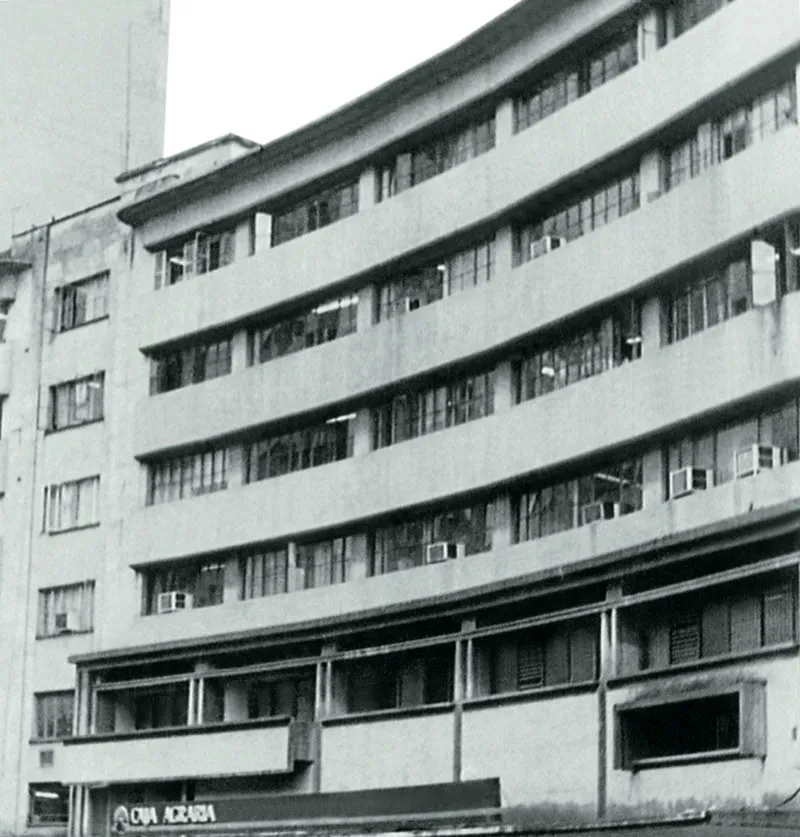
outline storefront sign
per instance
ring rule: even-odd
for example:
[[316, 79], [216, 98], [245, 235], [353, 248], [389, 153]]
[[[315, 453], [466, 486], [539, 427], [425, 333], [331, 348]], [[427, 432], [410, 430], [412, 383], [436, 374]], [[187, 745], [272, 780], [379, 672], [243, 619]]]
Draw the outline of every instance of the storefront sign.
[[112, 816], [112, 831], [119, 834], [125, 832], [129, 829], [140, 830], [156, 826], [185, 825], [199, 825], [212, 824], [218, 822], [215, 803], [173, 803], [163, 804], [154, 805], [118, 806], [114, 809]]

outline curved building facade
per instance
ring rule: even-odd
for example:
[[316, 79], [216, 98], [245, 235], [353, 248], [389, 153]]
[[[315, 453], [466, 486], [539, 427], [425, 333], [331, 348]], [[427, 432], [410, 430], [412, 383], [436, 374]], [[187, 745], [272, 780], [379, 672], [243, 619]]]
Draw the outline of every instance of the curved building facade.
[[[463, 42], [316, 123], [263, 147], [228, 138], [236, 153], [194, 168], [169, 160], [122, 175], [118, 213], [127, 247], [115, 289], [107, 383], [107, 460], [100, 480], [102, 556], [93, 566], [91, 624], [69, 623], [53, 641], [77, 666], [73, 730], [58, 743], [59, 781], [69, 789], [71, 834], [106, 834], [120, 816], [131, 829], [153, 830], [178, 803], [202, 818], [247, 800], [499, 780], [500, 802], [561, 820], [778, 803], [798, 786], [798, 509], [800, 505], [800, 185], [789, 162], [800, 149], [796, 110], [800, 15], [793, 0], [556, 2], [525, 0]], [[43, 525], [59, 527], [64, 497], [48, 490]]]

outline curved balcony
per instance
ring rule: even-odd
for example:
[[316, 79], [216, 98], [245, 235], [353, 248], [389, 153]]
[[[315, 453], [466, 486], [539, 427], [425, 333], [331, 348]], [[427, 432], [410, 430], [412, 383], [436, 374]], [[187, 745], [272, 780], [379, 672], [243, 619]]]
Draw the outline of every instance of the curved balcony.
[[740, 518], [744, 525], [749, 516], [767, 515], [800, 496], [800, 463], [793, 463], [774, 471], [765, 471], [749, 479], [728, 483], [678, 500], [650, 505], [634, 514], [453, 561], [300, 592], [243, 601], [227, 601], [222, 605], [177, 613], [164, 617], [116, 618], [102, 638], [102, 648], [140, 647], [260, 630], [289, 629], [309, 621], [378, 614], [431, 602], [525, 579], [563, 572], [565, 568], [620, 551], [634, 549], [645, 544], [663, 544], [671, 538], [702, 531], [705, 535]]
[[[383, 265], [407, 253], [448, 238], [475, 225], [501, 218], [530, 196], [575, 177], [621, 149], [647, 141], [655, 131], [681, 117], [704, 100], [727, 91], [731, 84], [799, 45], [798, 5], [791, 0], [775, 0], [767, 17], [759, 0], [739, 0], [633, 69], [533, 127], [506, 140], [490, 152], [350, 218], [207, 275], [154, 294], [149, 259], [142, 259], [141, 296], [136, 311], [141, 347], [156, 345], [220, 325], [236, 322], [254, 312], [301, 297]], [[242, 197], [234, 187], [218, 194], [219, 213], [240, 210]], [[268, 191], [269, 174], [247, 186], [250, 205], [255, 205]], [[208, 224], [214, 201], [197, 203], [195, 223]], [[736, 50], [725, 50], [708, 62], [708, 43], [736, 44]], [[794, 176], [776, 162], [784, 158], [775, 152], [772, 165], [790, 180]], [[686, 212], [683, 227], [696, 216]]]
[[228, 434], [262, 423], [333, 405], [384, 386], [493, 349], [545, 325], [618, 296], [755, 229], [760, 225], [800, 207], [800, 175], [781, 161], [800, 156], [800, 128], [788, 128], [624, 218], [553, 253], [514, 269], [501, 267], [492, 282], [347, 337], [196, 386], [141, 400], [136, 407], [135, 453], [139, 456]]
[[343, 525], [405, 507], [434, 502], [501, 483], [531, 472], [553, 469], [582, 457], [649, 437], [700, 416], [760, 395], [800, 379], [800, 295], [795, 294], [768, 308], [757, 309], [626, 365], [496, 415], [326, 466], [191, 499], [139, 509], [126, 528], [125, 561], [135, 564], [220, 550], [261, 540], [287, 538]]

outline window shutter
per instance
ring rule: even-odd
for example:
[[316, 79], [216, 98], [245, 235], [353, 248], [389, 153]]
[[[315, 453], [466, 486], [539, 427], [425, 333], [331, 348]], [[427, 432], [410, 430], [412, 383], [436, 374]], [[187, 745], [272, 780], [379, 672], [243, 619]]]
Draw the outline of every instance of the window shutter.
[[235, 230], [222, 232], [220, 239], [220, 266], [224, 266], [233, 263], [235, 256]]
[[729, 606], [727, 602], [715, 602], [707, 605], [703, 608], [702, 619], [702, 657], [708, 657], [728, 653], [730, 649], [730, 617]]
[[791, 585], [787, 583], [768, 589], [764, 594], [764, 645], [770, 645], [794, 640], [794, 599]]
[[544, 655], [541, 641], [533, 637], [521, 637], [517, 650], [517, 686], [521, 689], [543, 687], [545, 674]]
[[194, 272], [198, 274], [203, 274], [208, 271], [209, 263], [209, 246], [208, 248], [209, 238], [204, 234], [199, 232], [195, 234], [194, 245]]
[[699, 659], [700, 654], [700, 628], [698, 614], [689, 610], [674, 616], [670, 628], [670, 663], [675, 664]]
[[191, 239], [184, 243], [183, 254], [183, 276], [186, 278], [190, 277], [195, 271], [195, 256], [196, 252], [195, 243], [195, 239]]
[[599, 630], [597, 624], [587, 623], [574, 626], [570, 633], [570, 680], [574, 683], [584, 682], [594, 680], [597, 675], [597, 645]]
[[569, 682], [569, 635], [565, 626], [557, 627], [547, 639], [545, 645], [545, 679], [546, 685], [555, 685]]
[[755, 649], [761, 647], [761, 626], [760, 599], [754, 596], [741, 599], [732, 603], [730, 615], [731, 623], [731, 650], [735, 652]]
[[167, 260], [167, 255], [166, 251], [162, 250], [154, 253], [154, 286], [156, 290], [160, 289], [165, 283], [165, 275]]

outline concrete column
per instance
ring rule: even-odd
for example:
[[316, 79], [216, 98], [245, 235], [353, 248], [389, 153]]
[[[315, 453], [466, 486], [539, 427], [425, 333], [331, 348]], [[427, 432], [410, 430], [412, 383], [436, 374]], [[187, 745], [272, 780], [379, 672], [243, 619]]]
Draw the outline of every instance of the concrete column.
[[324, 717], [325, 707], [325, 684], [326, 664], [323, 662], [318, 662], [316, 665], [315, 675], [314, 718], [318, 720]]
[[511, 226], [505, 226], [497, 230], [495, 237], [495, 276], [507, 274], [512, 269], [513, 261], [513, 231]]
[[251, 215], [237, 224], [235, 232], [234, 255], [234, 262], [239, 261], [251, 254], [255, 235], [254, 224], [254, 219]]
[[247, 329], [240, 329], [233, 335], [231, 350], [231, 374], [237, 374], [243, 371], [247, 368]]
[[645, 61], [653, 57], [658, 50], [659, 46], [659, 37], [661, 25], [660, 14], [659, 8], [652, 8], [644, 11], [639, 19], [638, 30], [638, 59], [640, 62]]
[[75, 700], [76, 701], [75, 714], [73, 728], [73, 733], [80, 736], [89, 734], [91, 719], [90, 713], [91, 695], [91, 682], [89, 672], [79, 670], [77, 678], [77, 684]]
[[376, 321], [376, 309], [377, 305], [376, 301], [378, 293], [375, 283], [369, 283], [358, 290], [357, 331], [360, 332], [371, 328]]
[[238, 558], [230, 558], [225, 562], [224, 580], [223, 603], [239, 601], [241, 597], [242, 585], [241, 565]]
[[496, 108], [495, 119], [495, 137], [496, 145], [500, 146], [514, 136], [513, 104], [513, 100], [509, 98], [501, 101]]
[[82, 797], [81, 812], [81, 820], [80, 835], [89, 835], [89, 830], [91, 799], [89, 789], [86, 785], [79, 787], [78, 794]]
[[368, 552], [369, 550], [368, 537], [366, 533], [362, 533], [351, 536], [351, 548], [350, 563], [347, 572], [346, 579], [350, 581], [366, 578], [368, 574], [369, 558]]
[[372, 449], [372, 443], [371, 412], [369, 408], [362, 408], [357, 411], [353, 427], [353, 456], [360, 456], [368, 454]]
[[641, 312], [641, 352], [643, 357], [660, 349], [661, 345], [661, 298], [657, 296], [650, 296], [642, 303]]
[[287, 545], [287, 592], [295, 592], [305, 589], [305, 582], [303, 570], [297, 567], [297, 543], [291, 540]]
[[497, 496], [494, 501], [494, 523], [492, 539], [492, 549], [495, 550], [507, 548], [514, 543], [514, 534], [513, 530], [514, 526], [512, 503], [510, 494], [503, 494]]
[[376, 204], [378, 193], [378, 172], [375, 167], [371, 167], [362, 171], [359, 180], [359, 213]]
[[662, 472], [663, 466], [661, 449], [657, 449], [646, 452], [643, 457], [643, 508], [650, 508], [663, 502], [667, 499], [665, 495], [665, 480]]
[[[474, 664], [474, 644], [471, 636], [467, 636], [464, 645], [464, 687], [463, 698], [467, 700], [471, 699], [475, 693], [474, 684], [475, 667]], [[472, 618], [470, 619], [463, 619], [461, 625], [461, 632], [465, 634], [470, 634], [476, 630], [476, 620]]]
[[511, 360], [504, 360], [499, 362], [495, 368], [494, 381], [494, 413], [499, 414], [504, 413], [511, 409], [515, 404], [515, 385], [513, 363]]
[[661, 151], [651, 151], [642, 156], [640, 167], [640, 204], [643, 206], [661, 196], [662, 188], [661, 163]]
[[460, 782], [462, 777], [462, 740], [464, 685], [463, 666], [463, 640], [457, 640], [454, 649], [454, 680], [453, 687], [454, 709], [454, 719], [453, 728], [454, 732], [453, 749], [453, 782]]

